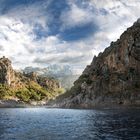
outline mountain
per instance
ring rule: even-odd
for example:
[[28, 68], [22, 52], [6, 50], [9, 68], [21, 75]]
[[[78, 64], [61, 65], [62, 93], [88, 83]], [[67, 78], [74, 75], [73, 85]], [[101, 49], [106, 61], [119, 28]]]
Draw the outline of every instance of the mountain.
[[74, 81], [78, 79], [79, 75], [79, 74], [74, 73], [69, 65], [62, 65], [64, 66], [53, 64], [55, 65], [49, 65], [49, 66], [45, 68], [33, 67], [27, 67], [22, 70], [22, 72], [27, 73], [35, 72], [39, 75], [44, 77], [45, 76], [49, 77], [53, 77], [59, 81], [62, 87], [66, 89], [70, 89], [73, 85]]
[[38, 73], [40, 75], [48, 76], [59, 77], [69, 75], [73, 75], [73, 73], [70, 67], [71, 66], [66, 65], [60, 66], [62, 65], [53, 64], [55, 65], [50, 65], [45, 68], [33, 67], [27, 67], [23, 69], [23, 72], [27, 73], [34, 72]]
[[70, 108], [71, 107], [79, 107], [90, 108], [98, 106], [105, 107], [105, 106], [124, 105], [140, 105], [140, 19], [134, 23], [132, 27], [128, 28], [120, 37], [116, 42], [112, 42], [109, 47], [105, 49], [103, 53], [99, 53], [99, 55], [94, 57], [92, 62], [85, 69], [79, 79], [74, 82], [74, 86], [67, 92], [63, 95], [57, 98], [56, 102], [57, 106], [66, 107]]
[[0, 100], [12, 100], [19, 101], [23, 102], [30, 103], [33, 101], [40, 101], [44, 100], [46, 102], [51, 99], [53, 99], [60, 94], [61, 94], [62, 90], [58, 81], [53, 78], [43, 77], [36, 75], [36, 73], [33, 73], [23, 74], [19, 72], [17, 72], [12, 68], [11, 61], [7, 58], [4, 57], [0, 58]]

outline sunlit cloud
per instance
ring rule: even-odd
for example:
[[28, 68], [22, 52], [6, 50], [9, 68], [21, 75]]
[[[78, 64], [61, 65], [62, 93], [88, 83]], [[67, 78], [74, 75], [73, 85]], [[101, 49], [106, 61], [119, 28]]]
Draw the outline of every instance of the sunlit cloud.
[[97, 0], [71, 0], [57, 1], [53, 0], [39, 1], [35, 0], [34, 2], [29, 1], [25, 3], [14, 0], [11, 2], [8, 0], [6, 1], [0, 1], [0, 56], [5, 55], [11, 59], [15, 68], [23, 68], [27, 66], [40, 67], [45, 67], [50, 64], [69, 65], [71, 66], [73, 70], [82, 72], [86, 65], [90, 64], [94, 55], [98, 55], [98, 53], [108, 47], [111, 41], [117, 40], [123, 31], [133, 24], [139, 17], [140, 9], [139, 7], [140, 1], [136, 0], [101, 0], [100, 2]]

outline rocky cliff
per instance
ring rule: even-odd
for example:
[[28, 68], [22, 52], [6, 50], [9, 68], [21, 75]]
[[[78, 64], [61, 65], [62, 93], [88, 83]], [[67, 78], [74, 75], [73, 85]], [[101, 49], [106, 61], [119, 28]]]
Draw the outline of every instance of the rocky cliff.
[[6, 59], [4, 55], [1, 59], [0, 57], [0, 84], [2, 84], [6, 85], [10, 87], [16, 88], [20, 88], [24, 86], [22, 85], [24, 85], [22, 81], [23, 81], [23, 78], [26, 82], [30, 79], [28, 79], [19, 73], [13, 70], [11, 63], [11, 62], [7, 57]]
[[13, 82], [15, 78], [15, 74], [13, 70], [11, 65], [11, 61], [3, 56], [3, 58], [0, 58], [0, 81], [2, 84], [6, 84], [10, 86], [12, 82]]
[[53, 78], [41, 76], [34, 72], [32, 72], [25, 74], [26, 73], [23, 74], [24, 76], [29, 78], [30, 80], [34, 81], [40, 85], [41, 86], [45, 88], [46, 89], [50, 89], [54, 90], [60, 88], [61, 88], [61, 86], [58, 80], [57, 80]]
[[[82, 74], [77, 81], [75, 81], [74, 85], [71, 89], [71, 90], [66, 93], [62, 96], [60, 96], [57, 100], [59, 106], [64, 107], [86, 107], [88, 108], [98, 106], [107, 106], [120, 104], [121, 105], [140, 105], [140, 18], [138, 21], [134, 23], [132, 27], [128, 28], [120, 37], [116, 42], [112, 42], [109, 47], [104, 50], [104, 52], [99, 54], [98, 57], [94, 56], [92, 63], [86, 67]], [[60, 102], [63, 98], [63, 102], [60, 103]]]
[[58, 81], [54, 79], [52, 79], [45, 77], [41, 77], [37, 75], [34, 73], [27, 74], [23, 74], [19, 72], [17, 72], [12, 68], [11, 61], [7, 58], [4, 57], [0, 58], [0, 100], [17, 100], [25, 102], [39, 101], [43, 100], [48, 101], [49, 99], [53, 99], [60, 94], [61, 94], [62, 90], [60, 86]]

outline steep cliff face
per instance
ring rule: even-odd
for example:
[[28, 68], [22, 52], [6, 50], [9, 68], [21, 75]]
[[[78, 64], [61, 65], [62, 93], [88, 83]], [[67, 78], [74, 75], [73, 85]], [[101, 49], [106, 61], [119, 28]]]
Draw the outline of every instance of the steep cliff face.
[[98, 57], [94, 56], [92, 63], [88, 66], [86, 68], [83, 72], [83, 73], [75, 83], [71, 90], [61, 97], [59, 98], [64, 98], [62, 103], [59, 103], [60, 106], [69, 107], [93, 107], [97, 105], [105, 106], [106, 105], [121, 104], [130, 105], [135, 104], [140, 105], [140, 20], [138, 20], [133, 26], [127, 29], [120, 37], [116, 42], [111, 42], [110, 47], [106, 48], [104, 52], [99, 54]]
[[23, 81], [27, 81], [26, 82], [30, 79], [28, 79], [21, 74], [21, 73], [14, 71], [12, 67], [11, 62], [7, 57], [6, 59], [4, 55], [1, 59], [0, 57], [0, 84], [4, 84], [14, 88], [20, 88], [24, 86], [24, 85]]
[[59, 82], [54, 79], [50, 79], [46, 77], [42, 77], [38, 76], [34, 73], [27, 74], [23, 74], [19, 72], [14, 71], [12, 67], [11, 62], [8, 58], [2, 57], [4, 58], [0, 58], [0, 99], [11, 99], [20, 100], [25, 102], [36, 101], [44, 100], [47, 101], [50, 99], [54, 98], [58, 95], [61, 94], [62, 89], [60, 87]]
[[6, 84], [11, 85], [11, 84], [14, 80], [15, 78], [15, 74], [13, 70], [11, 65], [11, 61], [8, 59], [4, 57], [2, 58], [0, 58], [0, 80], [2, 84]]

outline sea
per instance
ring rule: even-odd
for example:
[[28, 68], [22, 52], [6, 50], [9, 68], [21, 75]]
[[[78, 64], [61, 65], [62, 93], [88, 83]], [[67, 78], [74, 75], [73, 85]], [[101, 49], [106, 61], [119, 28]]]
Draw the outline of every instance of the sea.
[[39, 108], [0, 108], [0, 140], [140, 140], [140, 108], [135, 108], [101, 109], [66, 109], [50, 108], [43, 107]]

